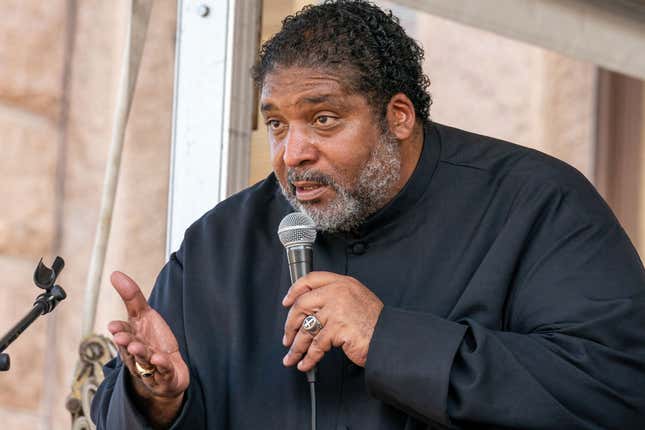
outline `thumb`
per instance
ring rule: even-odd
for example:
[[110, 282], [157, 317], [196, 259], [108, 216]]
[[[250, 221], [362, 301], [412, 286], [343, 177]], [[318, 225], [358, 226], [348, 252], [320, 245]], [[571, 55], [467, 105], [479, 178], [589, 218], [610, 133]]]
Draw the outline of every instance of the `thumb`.
[[116, 271], [112, 273], [110, 280], [112, 284], [124, 303], [129, 317], [138, 317], [143, 312], [149, 308], [147, 301], [141, 290], [135, 281], [122, 272]]

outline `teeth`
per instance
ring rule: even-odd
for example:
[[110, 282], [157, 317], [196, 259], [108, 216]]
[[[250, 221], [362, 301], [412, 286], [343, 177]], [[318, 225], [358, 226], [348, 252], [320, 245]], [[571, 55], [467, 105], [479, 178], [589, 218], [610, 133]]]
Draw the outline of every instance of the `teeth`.
[[312, 186], [308, 186], [302, 187], [302, 189], [307, 191], [308, 190], [312, 190], [318, 188], [318, 186], [316, 185]]

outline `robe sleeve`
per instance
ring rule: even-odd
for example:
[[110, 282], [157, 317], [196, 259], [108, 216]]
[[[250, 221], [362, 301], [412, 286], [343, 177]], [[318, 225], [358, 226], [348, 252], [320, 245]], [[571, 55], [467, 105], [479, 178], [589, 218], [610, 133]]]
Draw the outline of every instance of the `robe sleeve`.
[[485, 290], [505, 292], [505, 306], [498, 325], [484, 324], [472, 317], [455, 315], [445, 318], [430, 314], [389, 307], [383, 309], [373, 335], [366, 363], [366, 385], [371, 395], [425, 422], [454, 427], [533, 429], [605, 429], [642, 430], [645, 425], [645, 276], [642, 263], [626, 235], [602, 200], [590, 187], [571, 191], [549, 185], [523, 193], [514, 206], [499, 237], [508, 253], [498, 258], [499, 270], [505, 270], [505, 262], [512, 261], [512, 283]]
[[[206, 428], [205, 419], [205, 410], [201, 385], [196, 374], [191, 367], [186, 342], [186, 337], [184, 329], [183, 288], [183, 272], [180, 249], [177, 253], [173, 254], [159, 275], [149, 300], [150, 305], [159, 312], [169, 325], [177, 339], [181, 353], [191, 372], [191, 381], [186, 393], [184, 403], [178, 415], [170, 429], [197, 429]], [[125, 429], [134, 430], [151, 428], [132, 400], [133, 396], [128, 379], [127, 370], [118, 357], [104, 366], [105, 379], [99, 387], [92, 402], [91, 417], [98, 430]]]

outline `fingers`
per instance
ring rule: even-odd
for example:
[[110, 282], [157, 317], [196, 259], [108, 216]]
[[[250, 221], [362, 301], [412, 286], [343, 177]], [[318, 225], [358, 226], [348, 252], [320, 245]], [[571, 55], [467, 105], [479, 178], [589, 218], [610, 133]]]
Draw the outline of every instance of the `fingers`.
[[[283, 365], [292, 366], [299, 362], [298, 369], [305, 371], [310, 370], [332, 346], [329, 330], [324, 327], [318, 334], [314, 336], [302, 328], [302, 322], [306, 316], [314, 314], [324, 326], [328, 319], [324, 307], [334, 300], [330, 295], [334, 294], [334, 286], [341, 286], [345, 277], [329, 272], [312, 272], [293, 284], [283, 301], [283, 305], [291, 306], [285, 324], [285, 332], [283, 338], [283, 346], [290, 346], [290, 350], [283, 359]], [[301, 359], [306, 356], [306, 361], [301, 363]]]
[[[283, 359], [283, 364], [286, 366], [291, 366], [299, 362], [301, 358], [305, 355], [312, 344], [323, 332], [327, 328], [325, 325], [328, 320], [328, 316], [323, 309], [315, 315], [324, 327], [317, 334], [313, 335], [304, 329], [300, 323], [297, 330], [292, 336], [294, 340], [289, 344], [291, 345], [289, 350]], [[320, 342], [319, 338], [316, 343]], [[327, 350], [332, 347], [330, 346]]]
[[[163, 390], [163, 387], [159, 387], [160, 384], [168, 385], [172, 380], [174, 373], [174, 366], [170, 358], [170, 354], [163, 352], [154, 352], [129, 333], [121, 332], [114, 336], [115, 342], [118, 346], [121, 358], [133, 377], [141, 381], [144, 385], [150, 389], [157, 388]], [[155, 368], [152, 377], [142, 377], [136, 367], [136, 363], [145, 368]]]
[[134, 318], [138, 316], [149, 307], [145, 297], [136, 283], [130, 278], [122, 272], [114, 271], [111, 276], [111, 283], [125, 304], [128, 316]]
[[144, 367], [151, 367], [150, 360], [152, 352], [146, 345], [141, 342], [137, 340], [133, 340], [127, 347], [127, 351], [131, 354], [140, 365]]
[[303, 321], [306, 316], [319, 313], [325, 304], [325, 300], [320, 291], [311, 291], [300, 296], [291, 307], [288, 313], [285, 323], [285, 331], [283, 339], [283, 346], [290, 346], [294, 338], [301, 327]]
[[134, 340], [134, 336], [130, 333], [126, 332], [118, 332], [113, 335], [113, 340], [116, 345], [127, 349], [130, 343]]
[[[113, 335], [113, 341], [119, 348], [122, 353], [125, 353], [129, 356], [134, 357], [139, 364], [149, 367], [152, 350], [147, 346], [131, 332], [129, 324], [122, 321], [113, 321], [108, 324], [108, 328]], [[122, 361], [126, 361], [122, 355]]]
[[[124, 321], [111, 321], [108, 326], [109, 331], [113, 334], [113, 339], [118, 348], [121, 359], [132, 377], [135, 388], [140, 395], [145, 396], [152, 394], [165, 397], [176, 397], [185, 391], [189, 383], [190, 379], [188, 368], [179, 351], [176, 344], [151, 344], [144, 338], [139, 337], [134, 326]], [[142, 376], [141, 367], [153, 370], [150, 376]], [[150, 322], [150, 315], [154, 316], [154, 312], [146, 314], [147, 322]]]
[[[130, 333], [122, 331], [115, 334], [113, 336], [114, 343], [124, 352], [135, 359], [141, 365], [145, 367], [150, 367], [150, 359], [153, 352], [147, 346]], [[121, 361], [125, 361], [123, 356]]]
[[132, 333], [132, 329], [128, 322], [122, 321], [117, 321], [119, 320], [115, 321], [111, 321], [108, 325], [107, 327], [109, 332], [113, 335], [114, 335], [119, 332], [123, 332]]
[[150, 349], [133, 334], [130, 324], [123, 321], [113, 321], [108, 324], [108, 330], [112, 333], [114, 342], [119, 348], [122, 361], [127, 365], [133, 375], [138, 375], [136, 367], [134, 363], [135, 360], [144, 367], [150, 367], [154, 365], [151, 359], [154, 354]]
[[120, 345], [117, 345], [117, 346], [121, 360], [132, 372], [134, 372], [133, 367], [132, 367], [134, 363], [134, 358], [128, 353], [126, 348]]
[[[282, 343], [291, 348], [283, 359], [284, 366], [292, 366], [298, 363], [298, 369], [302, 371], [311, 370], [331, 347], [343, 347], [343, 351], [350, 361], [360, 366], [364, 366], [371, 338], [383, 304], [378, 297], [357, 279], [328, 272], [312, 272], [294, 283], [283, 300], [283, 305], [291, 306], [285, 324], [285, 332]], [[324, 326], [322, 330], [315, 337], [301, 328], [305, 315], [315, 314]]]
[[150, 358], [150, 364], [156, 368], [159, 373], [163, 375], [171, 373], [174, 369], [172, 362], [168, 353], [153, 353]]
[[330, 272], [321, 272], [312, 272], [304, 276], [298, 280], [292, 285], [282, 301], [282, 305], [286, 307], [292, 306], [295, 301], [302, 295], [311, 291], [332, 283], [339, 281], [346, 277]]
[[178, 351], [172, 353], [162, 352], [155, 352], [151, 355], [149, 360], [150, 364], [155, 370], [151, 378], [143, 378], [144, 382], [157, 394], [166, 397], [174, 397], [184, 392], [187, 388], [190, 381], [189, 370]]
[[298, 369], [302, 371], [307, 371], [312, 369], [332, 347], [332, 328], [324, 327], [319, 333], [313, 336], [303, 330], [298, 333], [291, 348], [284, 358], [282, 363], [286, 366], [292, 366], [298, 363]]
[[296, 336], [293, 343], [291, 347], [283, 359], [283, 364], [288, 367], [294, 365], [299, 362], [304, 355], [307, 351], [313, 339], [311, 335], [307, 333], [301, 333], [299, 332]]
[[326, 353], [332, 348], [333, 342], [332, 327], [324, 328], [313, 338], [305, 356], [300, 361], [296, 367], [301, 371], [306, 372], [314, 368], [324, 355]]

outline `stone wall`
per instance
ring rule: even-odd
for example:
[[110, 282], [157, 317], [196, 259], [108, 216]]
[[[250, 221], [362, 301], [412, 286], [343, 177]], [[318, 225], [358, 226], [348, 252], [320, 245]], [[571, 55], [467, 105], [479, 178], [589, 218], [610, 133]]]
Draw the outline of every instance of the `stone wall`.
[[[60, 281], [69, 296], [53, 314], [40, 319], [8, 349], [12, 359], [12, 371], [0, 375], [0, 420], [6, 429], [70, 429], [69, 418], [64, 406], [74, 368], [79, 343], [86, 276], [96, 227], [102, 183], [111, 131], [116, 88], [126, 25], [127, 2], [56, 0], [45, 2], [33, 0], [8, 0], [3, 3], [3, 21], [0, 25], [0, 126], [2, 130], [0, 168], [4, 180], [0, 188], [0, 269], [5, 276], [0, 286], [0, 329], [3, 333], [29, 309], [37, 292], [30, 279], [40, 255], [50, 264], [54, 255], [64, 256], [67, 264]], [[154, 5], [124, 148], [121, 174], [96, 326], [97, 331], [104, 333], [107, 321], [124, 316], [123, 309], [107, 280], [110, 271], [117, 269], [130, 273], [148, 293], [164, 258], [164, 254], [174, 57], [176, 1], [157, 0]]]
[[[65, 28], [67, 24], [65, 0], [54, 0], [48, 4], [11, 0], [3, 4], [3, 24], [0, 28], [0, 128], [3, 132], [0, 142], [3, 155], [0, 159], [2, 182], [0, 186], [0, 200], [2, 207], [0, 218], [0, 268], [3, 278], [0, 288], [0, 329], [3, 333], [29, 310], [38, 291], [30, 279], [40, 255], [51, 255], [58, 236], [56, 212], [60, 205], [55, 193], [61, 180], [57, 166], [60, 143], [60, 121], [65, 43]], [[38, 428], [42, 422], [44, 398], [45, 366], [51, 353], [55, 355], [56, 351], [45, 351], [47, 328], [47, 321], [37, 321], [30, 329], [29, 334], [18, 340], [9, 350], [12, 360], [12, 371], [0, 374], [0, 420], [8, 429]]]

